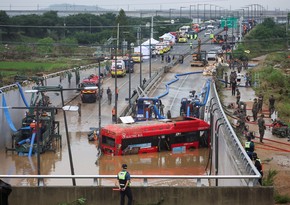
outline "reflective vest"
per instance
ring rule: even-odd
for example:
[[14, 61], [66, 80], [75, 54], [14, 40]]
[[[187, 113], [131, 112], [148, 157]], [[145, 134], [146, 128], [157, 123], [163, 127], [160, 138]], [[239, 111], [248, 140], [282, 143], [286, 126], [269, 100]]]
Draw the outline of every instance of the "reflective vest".
[[[118, 173], [118, 177], [119, 183], [121, 188], [124, 188], [127, 182], [126, 177], [127, 171], [121, 171]], [[129, 182], [128, 187], [130, 184]]]
[[249, 149], [250, 147], [251, 142], [250, 141], [246, 141], [248, 142], [245, 142], [245, 149]]
[[214, 34], [210, 34], [210, 39], [213, 39], [214, 38]]

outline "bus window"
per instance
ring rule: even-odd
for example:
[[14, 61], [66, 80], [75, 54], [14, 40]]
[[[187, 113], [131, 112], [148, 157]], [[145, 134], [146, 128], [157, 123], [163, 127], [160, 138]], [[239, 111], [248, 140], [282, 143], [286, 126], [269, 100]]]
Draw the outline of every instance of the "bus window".
[[105, 145], [113, 147], [115, 147], [115, 140], [111, 138], [106, 136], [102, 136], [102, 144]]
[[157, 146], [158, 144], [157, 136], [153, 136], [151, 137], [143, 137], [139, 138], [125, 139], [122, 140], [122, 150], [126, 149], [129, 146], [134, 147], [132, 146], [137, 146], [137, 145], [141, 147], [148, 147], [150, 143], [150, 147]]
[[173, 137], [173, 142], [171, 143], [185, 143], [197, 141], [199, 140], [199, 132], [191, 132], [187, 133], [182, 133], [179, 135], [175, 135], [177, 136]]

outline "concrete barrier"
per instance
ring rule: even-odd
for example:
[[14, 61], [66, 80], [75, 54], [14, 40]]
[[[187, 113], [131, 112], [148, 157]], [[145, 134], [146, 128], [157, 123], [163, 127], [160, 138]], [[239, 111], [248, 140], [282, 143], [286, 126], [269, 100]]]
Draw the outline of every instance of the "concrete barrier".
[[[274, 205], [273, 194], [274, 194], [273, 187], [132, 187], [134, 201], [134, 205], [153, 205], [157, 204], [172, 205], [187, 205], [191, 204], [200, 205], [210, 204], [217, 205], [267, 205]], [[81, 186], [77, 187], [61, 187], [12, 187], [13, 190], [9, 198], [9, 205], [49, 205], [70, 204], [74, 201], [83, 197], [87, 200], [86, 205], [114, 205], [119, 204], [119, 191], [113, 191], [111, 187], [85, 187]]]

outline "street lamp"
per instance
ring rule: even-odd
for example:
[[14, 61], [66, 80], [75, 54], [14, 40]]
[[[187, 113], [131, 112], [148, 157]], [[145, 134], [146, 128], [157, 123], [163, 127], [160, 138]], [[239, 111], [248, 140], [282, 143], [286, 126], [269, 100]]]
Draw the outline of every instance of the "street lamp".
[[151, 62], [152, 58], [151, 60], [152, 55], [151, 40], [153, 37], [153, 16], [151, 16], [151, 22], [149, 22], [146, 24], [147, 25], [145, 26], [150, 28], [149, 43], [149, 79], [151, 79], [151, 74], [152, 60]]
[[[128, 97], [129, 101], [129, 106], [131, 109], [131, 71], [129, 68], [129, 99]], [[130, 66], [132, 55], [131, 57], [132, 53], [132, 48], [134, 48], [134, 43], [132, 43], [130, 44], [129, 53], [129, 64]]]
[[116, 89], [118, 89], [117, 84], [117, 57], [118, 53], [119, 39], [119, 22], [117, 25], [117, 42], [115, 52], [115, 77], [114, 75], [115, 79], [115, 121], [116, 125], [118, 123], [117, 120], [118, 119], [117, 114], [118, 113], [117, 110], [118, 110], [117, 107], [118, 104], [117, 103], [118, 97], [117, 99], [117, 94], [118, 90]]
[[176, 10], [171, 8], [169, 10], [169, 17], [171, 21], [171, 14], [173, 10]]
[[182, 9], [187, 7], [180, 7], [180, 19], [182, 15]]
[[[66, 109], [65, 109], [63, 93], [62, 87], [60, 87], [61, 97], [62, 104], [63, 110], [64, 121], [65, 125], [65, 129], [67, 141], [68, 149], [69, 158], [70, 162], [71, 172], [72, 175], [75, 175], [74, 170], [72, 154], [70, 143], [70, 139], [69, 136], [67, 120], [66, 115]], [[77, 185], [76, 184], [75, 178], [72, 179], [73, 186]]]
[[[99, 123], [98, 121], [99, 125], [99, 134], [100, 136], [101, 130], [101, 90], [100, 75], [101, 71], [100, 69], [101, 65], [101, 61], [105, 60], [104, 59], [103, 54], [102, 56], [97, 58], [98, 64], [98, 93], [99, 105], [98, 103], [99, 117], [98, 115]], [[116, 67], [115, 66], [115, 76], [117, 72]], [[98, 145], [100, 145], [100, 141], [99, 140]], [[100, 139], [99, 137], [97, 138]]]
[[197, 4], [197, 12], [198, 24], [200, 23], [199, 18], [199, 6], [203, 4]]
[[206, 5], [209, 5], [207, 4], [203, 4], [204, 6], [204, 17], [203, 21], [205, 22], [205, 11]]
[[212, 6], [216, 6], [211, 4], [210, 5], [210, 21], [212, 17], [211, 12], [212, 11], [211, 8]]
[[195, 11], [196, 7], [196, 5], [190, 5], [190, 19], [192, 19], [192, 12], [191, 7], [193, 6]]
[[138, 42], [140, 49], [140, 55], [139, 53], [140, 59], [140, 87], [142, 87], [142, 51], [141, 36], [141, 26], [139, 26], [138, 31]]

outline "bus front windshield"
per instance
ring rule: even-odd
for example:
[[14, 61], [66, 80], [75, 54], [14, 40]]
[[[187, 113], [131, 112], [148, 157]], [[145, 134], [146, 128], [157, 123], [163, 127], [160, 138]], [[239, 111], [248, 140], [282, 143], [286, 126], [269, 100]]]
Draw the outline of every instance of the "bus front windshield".
[[107, 146], [114, 147], [115, 147], [115, 139], [111, 138], [107, 136], [102, 136], [102, 144]]

